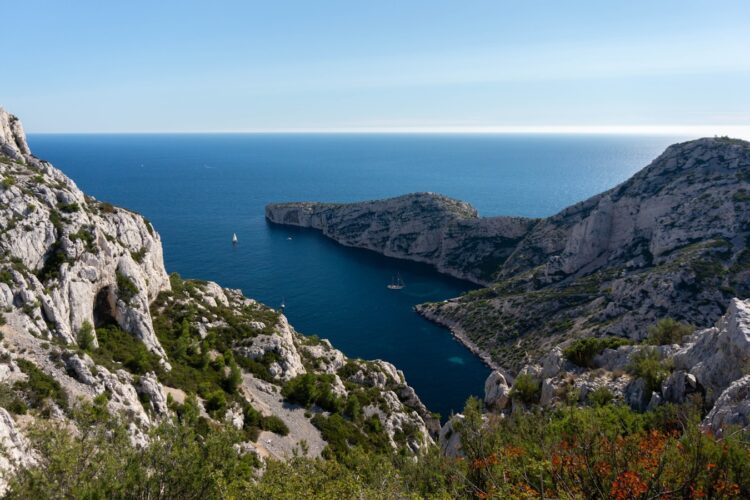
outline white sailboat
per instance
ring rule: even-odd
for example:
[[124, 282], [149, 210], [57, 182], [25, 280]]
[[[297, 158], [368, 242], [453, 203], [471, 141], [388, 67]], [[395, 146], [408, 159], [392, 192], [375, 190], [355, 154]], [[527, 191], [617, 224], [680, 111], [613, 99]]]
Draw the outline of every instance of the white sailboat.
[[236, 233], [233, 233], [232, 238], [232, 245], [235, 246], [238, 244], [238, 239]]
[[387, 288], [393, 290], [400, 290], [404, 288], [405, 284], [403, 280], [401, 279], [400, 274], [398, 274], [394, 277], [389, 285], [387, 285]]

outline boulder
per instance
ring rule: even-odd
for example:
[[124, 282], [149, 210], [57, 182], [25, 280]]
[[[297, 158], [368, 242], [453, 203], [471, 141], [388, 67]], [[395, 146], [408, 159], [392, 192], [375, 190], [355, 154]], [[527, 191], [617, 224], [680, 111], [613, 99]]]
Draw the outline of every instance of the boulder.
[[511, 388], [508, 384], [504, 375], [498, 371], [493, 371], [486, 380], [484, 388], [485, 392], [484, 401], [487, 408], [493, 410], [503, 410], [507, 405], [510, 399]]

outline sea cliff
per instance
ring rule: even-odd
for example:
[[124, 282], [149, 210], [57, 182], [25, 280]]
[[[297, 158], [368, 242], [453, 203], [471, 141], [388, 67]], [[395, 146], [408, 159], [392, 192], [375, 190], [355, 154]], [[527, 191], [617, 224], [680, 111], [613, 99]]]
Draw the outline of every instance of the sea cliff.
[[92, 424], [81, 416], [90, 405], [124, 423], [132, 446], [149, 447], [156, 428], [173, 421], [184, 422], [188, 413], [199, 432], [228, 425], [241, 434], [234, 446], [256, 457], [259, 468], [265, 459], [287, 459], [296, 455], [333, 456], [357, 441], [363, 447], [379, 447], [414, 455], [430, 445], [438, 424], [400, 372], [388, 362], [350, 359], [324, 339], [300, 335], [281, 313], [216, 283], [183, 279], [166, 273], [159, 234], [144, 216], [89, 197], [58, 169], [31, 154], [20, 121], [0, 107], [0, 330], [3, 339], [0, 348], [0, 439], [7, 454], [0, 461], [0, 491], [16, 471], [38, 465], [41, 458], [24, 432], [44, 425], [59, 426], [61, 436]]
[[706, 138], [674, 145], [624, 183], [542, 220], [499, 217], [481, 218], [468, 204], [436, 194], [420, 193], [391, 199], [347, 204], [313, 203], [268, 204], [265, 215], [270, 222], [316, 228], [340, 243], [375, 250], [386, 255], [434, 264], [437, 269], [487, 286], [458, 298], [416, 306], [420, 313], [451, 328], [492, 365], [515, 371], [565, 340], [582, 336], [615, 335], [636, 340], [645, 337], [648, 326], [667, 316], [701, 327], [712, 325], [723, 314], [732, 297], [747, 298], [750, 267], [747, 239], [750, 234], [750, 143], [726, 138]]

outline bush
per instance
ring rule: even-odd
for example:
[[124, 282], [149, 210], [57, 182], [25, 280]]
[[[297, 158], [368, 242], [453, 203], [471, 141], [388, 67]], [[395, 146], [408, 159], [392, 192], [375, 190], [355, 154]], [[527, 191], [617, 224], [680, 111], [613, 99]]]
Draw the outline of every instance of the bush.
[[603, 386], [596, 389], [590, 392], [587, 397], [588, 401], [595, 406], [604, 406], [610, 404], [614, 400], [614, 396], [608, 388]]
[[139, 263], [143, 263], [143, 261], [145, 257], [146, 252], [146, 248], [144, 247], [135, 252], [131, 252], [131, 256], [135, 262]]
[[232, 359], [229, 364], [230, 370], [228, 375], [224, 381], [224, 387], [226, 391], [230, 394], [235, 394], [242, 383], [242, 373], [239, 367], [236, 362]]
[[66, 213], [72, 213], [76, 212], [80, 210], [80, 208], [78, 204], [74, 202], [70, 202], [72, 203], [59, 203], [57, 207], [61, 212]]
[[659, 391], [663, 380], [668, 377], [671, 371], [667, 363], [662, 361], [658, 350], [654, 348], [645, 348], [640, 351], [633, 354], [627, 369], [629, 373], [639, 378], [644, 378], [648, 391]]
[[663, 345], [680, 344], [686, 336], [690, 335], [694, 330], [693, 326], [679, 322], [671, 318], [665, 318], [658, 321], [656, 324], [649, 328], [646, 343], [652, 345]]
[[36, 466], [22, 468], [10, 480], [9, 490], [6, 494], [10, 498], [163, 498], [186, 499], [253, 498], [250, 488], [258, 460], [252, 453], [238, 454], [234, 446], [244, 438], [241, 433], [229, 428], [215, 428], [201, 435], [193, 426], [167, 420], [149, 432], [149, 447], [137, 447], [130, 443], [126, 423], [107, 415], [105, 407], [98, 405], [85, 408], [77, 417], [84, 432], [72, 433], [68, 424], [51, 422], [37, 424], [30, 434], [32, 447], [40, 456]]
[[222, 417], [226, 411], [227, 405], [226, 397], [223, 391], [217, 390], [207, 394], [205, 401], [205, 407], [207, 412], [212, 416], [216, 418]]
[[95, 337], [94, 336], [94, 329], [89, 321], [84, 321], [77, 335], [77, 340], [79, 347], [85, 351], [90, 350], [93, 346]]
[[37, 276], [42, 283], [59, 277], [60, 273], [60, 269], [64, 263], [68, 263], [70, 262], [66, 253], [65, 253], [59, 240], [51, 246], [43, 266], [37, 273]]
[[111, 203], [105, 202], [101, 202], [99, 205], [99, 210], [104, 213], [116, 213], [116, 209], [115, 208]]
[[274, 415], [262, 417], [261, 422], [261, 429], [272, 432], [280, 435], [285, 436], [289, 434], [289, 429], [287, 425], [278, 417]]
[[511, 398], [518, 400], [526, 404], [538, 403], [541, 395], [541, 386], [540, 382], [529, 374], [521, 374], [516, 378], [510, 393]]
[[123, 331], [117, 325], [111, 325], [104, 327], [100, 327], [95, 331], [99, 341], [99, 348], [91, 352], [92, 356], [96, 362], [112, 368], [114, 362], [120, 364], [132, 373], [141, 374], [157, 370], [159, 366], [159, 361], [156, 355], [148, 351], [143, 343], [128, 333]]
[[33, 363], [25, 359], [17, 359], [16, 362], [21, 370], [27, 375], [28, 379], [22, 382], [16, 382], [15, 388], [27, 396], [29, 404], [32, 408], [40, 408], [46, 399], [51, 399], [63, 409], [67, 408], [68, 402], [66, 394], [59, 383], [51, 377], [42, 371]]
[[83, 241], [87, 251], [92, 252], [96, 250], [94, 229], [91, 227], [88, 228], [82, 227], [76, 233], [70, 234], [69, 238], [73, 241], [77, 241], [79, 240]]
[[137, 295], [139, 291], [137, 287], [130, 278], [126, 276], [118, 271], [116, 274], [116, 279], [119, 297], [127, 304], [129, 304], [130, 300]]
[[282, 395], [290, 401], [295, 402], [305, 407], [309, 407], [314, 404], [328, 411], [335, 412], [340, 411], [343, 406], [341, 401], [332, 391], [333, 375], [327, 374], [317, 374], [308, 373], [297, 376], [286, 383], [282, 389]]
[[592, 368], [593, 358], [605, 349], [615, 349], [620, 346], [629, 344], [628, 340], [622, 338], [609, 336], [599, 338], [593, 337], [589, 337], [576, 340], [568, 347], [563, 352], [564, 357], [568, 360], [581, 367]]

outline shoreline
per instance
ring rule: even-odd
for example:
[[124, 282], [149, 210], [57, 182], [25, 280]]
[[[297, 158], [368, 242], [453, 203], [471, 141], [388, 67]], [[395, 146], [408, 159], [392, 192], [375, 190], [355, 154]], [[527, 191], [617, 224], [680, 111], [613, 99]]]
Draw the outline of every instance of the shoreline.
[[492, 370], [498, 371], [505, 376], [507, 371], [495, 362], [490, 355], [477, 346], [459, 326], [454, 322], [443, 318], [416, 305], [414, 309], [420, 316], [436, 324], [448, 329], [453, 337], [473, 354], [477, 356], [486, 366]]

